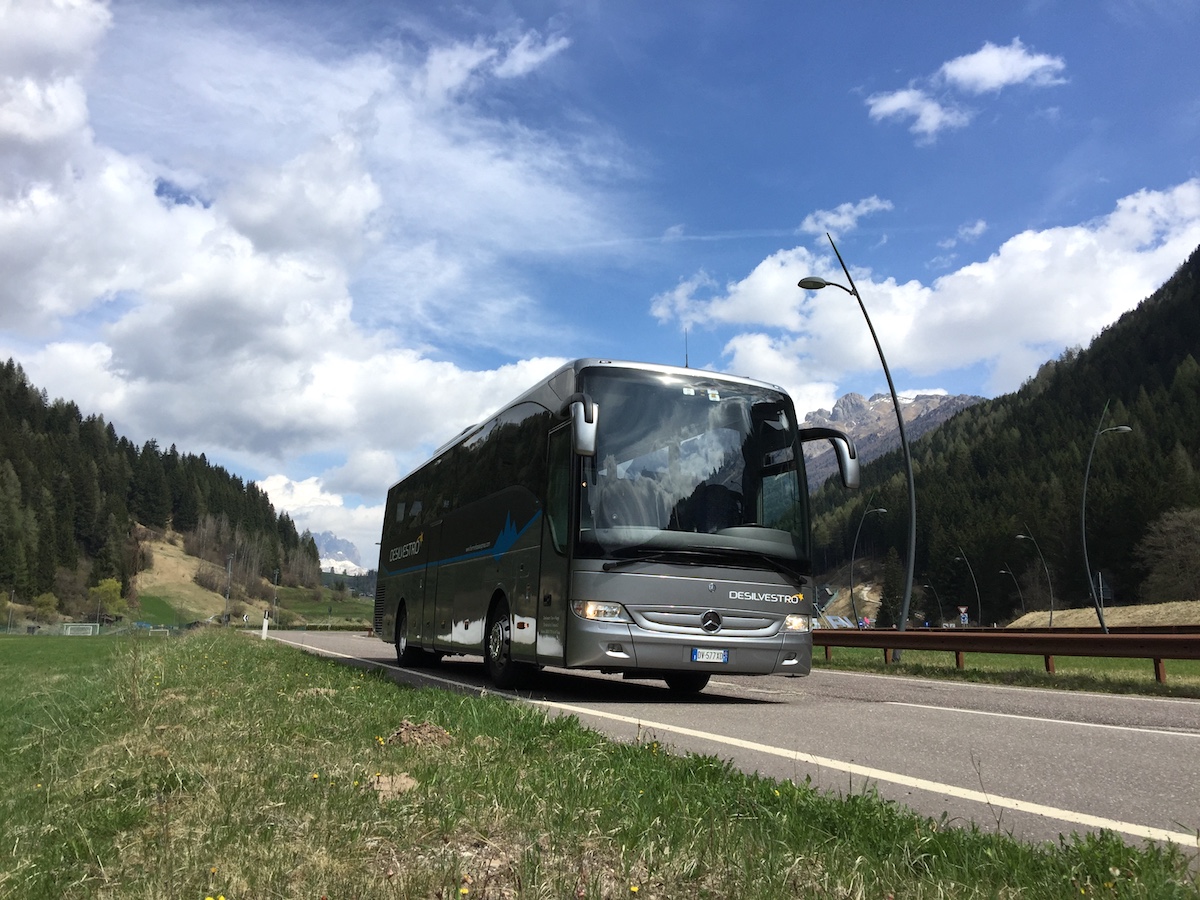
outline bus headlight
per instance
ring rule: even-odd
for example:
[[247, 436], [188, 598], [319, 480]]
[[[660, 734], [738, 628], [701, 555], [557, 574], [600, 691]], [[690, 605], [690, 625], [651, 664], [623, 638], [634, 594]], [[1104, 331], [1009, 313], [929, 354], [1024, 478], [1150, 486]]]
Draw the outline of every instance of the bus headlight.
[[784, 622], [784, 629], [790, 631], [807, 632], [811, 631], [811, 617], [807, 615], [792, 614], [786, 616]]
[[573, 611], [582, 618], [592, 620], [630, 622], [630, 618], [620, 603], [610, 602], [576, 600], [571, 602]]

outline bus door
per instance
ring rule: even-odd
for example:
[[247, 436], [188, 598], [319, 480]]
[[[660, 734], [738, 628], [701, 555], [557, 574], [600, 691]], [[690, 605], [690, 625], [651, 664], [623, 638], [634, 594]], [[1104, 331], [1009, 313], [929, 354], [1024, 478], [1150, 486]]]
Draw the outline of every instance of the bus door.
[[541, 554], [537, 622], [537, 662], [544, 665], [562, 664], [565, 657], [567, 598], [569, 580], [570, 506], [573, 458], [570, 422], [551, 432], [548, 438], [548, 481], [542, 527]]
[[427, 550], [421, 618], [421, 645], [427, 649], [438, 646], [444, 647], [450, 643], [452, 638], [453, 612], [452, 597], [438, 598], [438, 587], [442, 550], [441, 545], [444, 520], [440, 518], [426, 526], [424, 537]]

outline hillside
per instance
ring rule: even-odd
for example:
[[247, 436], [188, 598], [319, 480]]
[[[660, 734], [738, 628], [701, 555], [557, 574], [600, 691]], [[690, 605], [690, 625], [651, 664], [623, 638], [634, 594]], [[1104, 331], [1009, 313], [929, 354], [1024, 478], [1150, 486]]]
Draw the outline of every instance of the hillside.
[[[970, 406], [924, 437], [911, 441], [917, 496], [917, 557], [914, 584], [933, 584], [940, 596], [965, 598], [974, 609], [977, 583], [986, 623], [1009, 621], [1023, 600], [1028, 608], [1048, 608], [1052, 591], [1057, 609], [1090, 605], [1088, 580], [1099, 570], [1112, 607], [1192, 599], [1196, 586], [1181, 589], [1183, 596], [1165, 596], [1143, 590], [1148, 571], [1136, 548], [1166, 512], [1200, 507], [1200, 291], [1200, 249], [1187, 260], [1166, 284], [1104, 331], [1085, 349], [1073, 348], [1046, 365], [1018, 391]], [[860, 556], [881, 556], [891, 548], [903, 559], [907, 549], [907, 499], [902, 456], [895, 450], [864, 467], [862, 490], [855, 494], [825, 485], [813, 495], [817, 570], [834, 570], [850, 559], [861, 523]], [[1085, 473], [1087, 477], [1086, 528], [1090, 572], [1083, 555]], [[862, 518], [871, 507], [885, 507], [890, 513]], [[1105, 433], [1111, 426], [1128, 426], [1128, 431]]]

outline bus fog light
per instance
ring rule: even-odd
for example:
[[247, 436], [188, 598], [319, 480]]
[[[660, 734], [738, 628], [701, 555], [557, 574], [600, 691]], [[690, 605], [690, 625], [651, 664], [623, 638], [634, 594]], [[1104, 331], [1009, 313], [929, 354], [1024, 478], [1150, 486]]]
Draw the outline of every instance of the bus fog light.
[[784, 625], [785, 630], [792, 631], [807, 632], [811, 631], [811, 617], [806, 615], [793, 614], [785, 616]]
[[607, 621], [615, 621], [628, 622], [630, 619], [621, 604], [612, 602], [588, 601], [577, 600], [572, 602], [572, 608], [575, 614], [585, 619]]

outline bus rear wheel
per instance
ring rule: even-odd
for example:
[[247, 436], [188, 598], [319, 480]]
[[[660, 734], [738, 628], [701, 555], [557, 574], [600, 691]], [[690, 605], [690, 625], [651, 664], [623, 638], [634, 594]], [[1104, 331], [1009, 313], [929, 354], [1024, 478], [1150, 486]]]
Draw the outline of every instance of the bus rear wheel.
[[678, 672], [664, 676], [665, 681], [671, 691], [678, 694], [693, 694], [702, 691], [707, 685], [710, 679], [710, 674], [693, 672]]
[[401, 602], [397, 614], [395, 629], [395, 642], [397, 661], [400, 666], [414, 667], [435, 663], [441, 658], [437, 655], [429, 653], [409, 643], [407, 634], [408, 628], [408, 621], [406, 604]]

